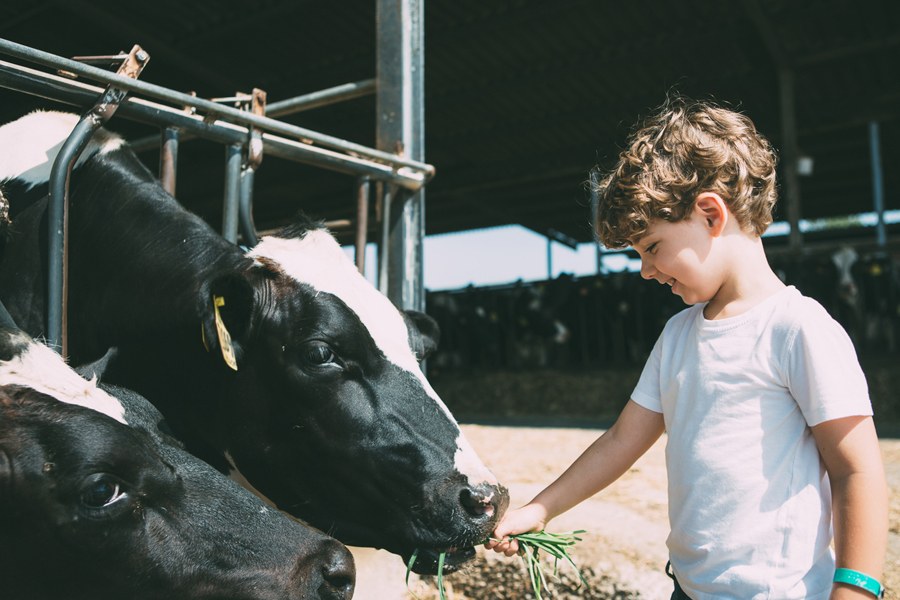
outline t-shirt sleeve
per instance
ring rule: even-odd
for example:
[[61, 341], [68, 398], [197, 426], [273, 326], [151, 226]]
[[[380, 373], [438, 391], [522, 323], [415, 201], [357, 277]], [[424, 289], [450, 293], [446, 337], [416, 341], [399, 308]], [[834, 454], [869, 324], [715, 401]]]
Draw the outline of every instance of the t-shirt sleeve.
[[841, 325], [836, 321], [817, 303], [812, 303], [800, 321], [795, 335], [789, 344], [786, 359], [788, 388], [798, 403], [807, 423], [811, 426], [827, 421], [850, 416], [869, 416], [873, 414], [865, 376], [860, 366], [853, 343]]
[[632, 400], [641, 406], [655, 412], [663, 413], [661, 398], [660, 377], [660, 363], [661, 357], [663, 332], [658, 339], [645, 365], [638, 383], [631, 396]]

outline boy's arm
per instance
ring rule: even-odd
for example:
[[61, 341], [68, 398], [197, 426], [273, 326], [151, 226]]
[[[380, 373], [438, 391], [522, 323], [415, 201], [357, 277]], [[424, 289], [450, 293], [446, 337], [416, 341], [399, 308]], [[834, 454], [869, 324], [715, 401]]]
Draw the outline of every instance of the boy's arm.
[[[887, 542], [888, 520], [888, 493], [883, 464], [872, 417], [856, 416], [826, 421], [811, 428], [830, 479], [833, 503], [833, 521], [835, 537], [836, 567], [855, 570], [881, 581]], [[872, 595], [858, 587], [843, 583], [834, 583], [831, 600], [858, 598], [872, 599]]]
[[663, 415], [645, 408], [630, 399], [615, 424], [605, 432], [555, 481], [541, 492], [529, 504], [507, 513], [492, 535], [501, 542], [488, 541], [485, 546], [510, 557], [518, 551], [518, 543], [514, 540], [503, 540], [508, 535], [542, 530], [551, 519], [566, 511], [600, 491], [616, 480], [634, 464], [659, 438], [665, 430]]

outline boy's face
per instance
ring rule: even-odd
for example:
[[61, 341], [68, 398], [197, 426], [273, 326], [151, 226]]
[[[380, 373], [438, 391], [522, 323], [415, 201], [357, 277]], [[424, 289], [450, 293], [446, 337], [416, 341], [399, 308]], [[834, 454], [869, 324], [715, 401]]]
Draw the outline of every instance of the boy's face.
[[659, 219], [652, 222], [645, 235], [637, 240], [632, 240], [632, 246], [639, 252], [641, 259], [641, 274], [643, 278], [656, 280], [661, 283], [670, 285], [673, 293], [677, 294], [689, 305], [711, 300], [721, 287], [722, 281], [718, 276], [718, 272], [711, 260], [713, 238], [706, 220], [694, 213], [687, 219], [674, 223]]

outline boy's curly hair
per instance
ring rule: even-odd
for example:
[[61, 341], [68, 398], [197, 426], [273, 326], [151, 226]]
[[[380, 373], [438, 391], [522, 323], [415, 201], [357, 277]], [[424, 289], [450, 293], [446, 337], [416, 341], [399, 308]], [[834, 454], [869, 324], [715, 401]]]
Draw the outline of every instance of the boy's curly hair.
[[643, 237], [654, 218], [677, 222], [689, 217], [696, 198], [701, 192], [715, 192], [721, 196], [744, 230], [760, 236], [772, 222], [772, 211], [777, 198], [775, 179], [776, 154], [770, 143], [757, 131], [749, 117], [704, 101], [695, 101], [679, 96], [669, 100], [655, 112], [638, 123], [628, 139], [628, 147], [621, 152], [617, 166], [594, 186], [598, 196], [595, 218], [596, 232], [601, 243], [608, 248], [622, 248]]

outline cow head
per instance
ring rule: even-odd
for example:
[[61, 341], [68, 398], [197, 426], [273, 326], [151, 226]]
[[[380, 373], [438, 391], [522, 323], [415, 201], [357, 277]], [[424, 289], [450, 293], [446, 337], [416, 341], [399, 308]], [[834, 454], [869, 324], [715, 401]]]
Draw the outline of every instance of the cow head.
[[[450, 571], [473, 555], [473, 546], [487, 539], [508, 504], [508, 495], [476, 455], [450, 413], [426, 379], [418, 363], [437, 347], [437, 326], [426, 314], [399, 310], [363, 278], [327, 230], [306, 221], [263, 239], [249, 255], [254, 264], [239, 276], [232, 273], [213, 278], [202, 295], [205, 339], [211, 354], [231, 374], [220, 393], [219, 413], [225, 412], [224, 435], [213, 444], [226, 449], [230, 462], [250, 484], [277, 506], [352, 545], [380, 547], [407, 557], [417, 548], [421, 550], [416, 571], [434, 571], [436, 552], [450, 550], [446, 565]], [[233, 350], [223, 352], [221, 329], [227, 330]], [[233, 353], [236, 370], [226, 365]]]
[[[346, 600], [352, 595], [354, 575], [352, 555], [338, 542], [291, 520], [187, 452], [157, 428], [163, 417], [140, 396], [119, 388], [101, 388], [77, 376], [54, 352], [0, 326], [0, 571], [4, 598], [91, 598], [115, 595], [138, 599], [175, 598], [242, 598], [262, 600], [305, 597], [327, 600]], [[40, 383], [28, 380], [37, 373]]]

